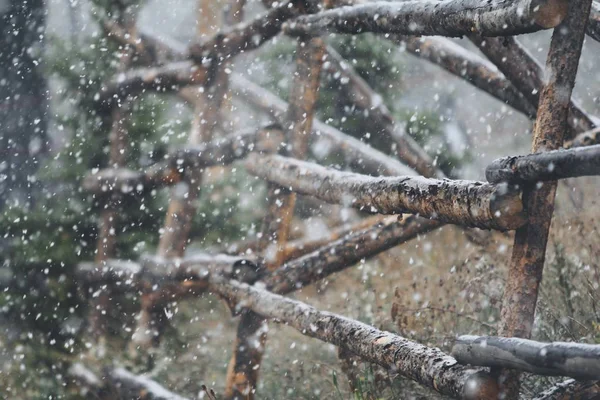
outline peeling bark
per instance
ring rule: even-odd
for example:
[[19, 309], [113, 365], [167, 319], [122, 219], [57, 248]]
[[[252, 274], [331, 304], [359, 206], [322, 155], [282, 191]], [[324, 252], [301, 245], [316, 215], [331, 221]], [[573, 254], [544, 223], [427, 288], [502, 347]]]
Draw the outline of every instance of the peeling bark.
[[573, 379], [569, 379], [557, 384], [541, 393], [532, 400], [600, 400], [600, 381], [580, 382]]
[[[540, 101], [540, 94], [544, 85], [544, 69], [538, 62], [521, 44], [517, 39], [509, 37], [505, 38], [485, 38], [474, 35], [468, 37], [502, 72], [529, 101], [533, 105], [537, 107]], [[595, 128], [595, 121], [571, 98], [569, 106], [569, 115], [568, 124], [573, 132], [583, 132]], [[574, 133], [569, 133], [568, 137], [573, 137]]]
[[[373, 175], [416, 175], [414, 171], [396, 160], [360, 141], [320, 121], [314, 119], [313, 135], [323, 137], [332, 143], [335, 148], [343, 154], [347, 164], [351, 168]], [[288, 108], [288, 104], [273, 94], [239, 75], [232, 75], [231, 84], [239, 96], [249, 103], [264, 111], [283, 124], [287, 123], [285, 113]]]
[[269, 181], [302, 194], [314, 196], [326, 202], [354, 207], [368, 212], [388, 214], [415, 213], [425, 217], [455, 224], [490, 229], [507, 230], [519, 228], [526, 220], [523, 213], [521, 200], [519, 194], [507, 186], [495, 186], [472, 181], [439, 180], [420, 177], [375, 178], [358, 174], [342, 172], [317, 165], [278, 156], [256, 157], [250, 156], [244, 164], [249, 172]]
[[356, 34], [368, 32], [398, 34], [420, 36], [437, 35], [451, 37], [458, 37], [476, 32], [484, 36], [508, 36], [534, 32], [539, 30], [552, 28], [558, 25], [566, 15], [568, 0], [521, 0], [507, 1], [491, 0], [487, 1], [475, 0], [446, 0], [442, 1], [424, 0], [425, 1], [387, 2], [377, 2], [345, 7], [298, 18], [284, 28], [285, 33], [296, 35], [317, 35], [327, 33], [335, 33]]
[[472, 369], [459, 365], [456, 360], [437, 349], [427, 347], [388, 332], [381, 331], [368, 325], [330, 313], [319, 311], [303, 303], [285, 298], [248, 285], [215, 277], [211, 279], [210, 290], [241, 305], [267, 318], [276, 319], [296, 329], [305, 335], [339, 346], [367, 360], [415, 381], [442, 394], [458, 398], [481, 399], [490, 399], [497, 394], [497, 386], [494, 379], [482, 370]]
[[405, 133], [405, 127], [395, 121], [380, 95], [375, 92], [333, 48], [327, 47], [327, 61], [324, 69], [334, 75], [339, 75], [340, 82], [344, 82], [342, 88], [348, 92], [350, 100], [357, 108], [368, 111], [370, 120], [377, 125], [377, 129], [382, 131], [389, 140], [395, 142], [398, 157], [410, 167], [422, 175], [428, 177], [444, 177], [443, 173], [435, 167], [432, 159], [410, 136]]
[[491, 183], [498, 183], [502, 182], [517, 183], [547, 181], [553, 181], [565, 178], [587, 176], [600, 175], [600, 145], [595, 145], [566, 150], [562, 149], [546, 152], [521, 156], [513, 156], [501, 158], [496, 160], [486, 168], [486, 179]]
[[[541, 185], [529, 185], [524, 188], [523, 199], [528, 215], [526, 224], [516, 231], [513, 249], [504, 295], [499, 334], [508, 337], [529, 338], [533, 324], [539, 286], [541, 281], [548, 235], [554, 208], [556, 181]], [[533, 138], [532, 153], [558, 149], [562, 146], [567, 125], [570, 98], [574, 85], [585, 32], [585, 22], [588, 18], [592, 0], [571, 0], [569, 4], [569, 12], [565, 20], [554, 31], [548, 55], [546, 70], [548, 79], [541, 92], [537, 118]], [[512, 372], [506, 374], [504, 390], [509, 399], [518, 396], [519, 384], [518, 373]]]
[[495, 65], [446, 38], [438, 37], [417, 37], [391, 36], [391, 40], [399, 44], [401, 48], [415, 56], [429, 61], [456, 76], [466, 81], [475, 87], [487, 93], [530, 118], [534, 118], [537, 112], [535, 104], [530, 103], [526, 97], [501, 73]]
[[544, 343], [517, 338], [478, 336], [465, 335], [458, 337], [452, 349], [452, 354], [460, 363], [479, 366], [509, 368], [541, 375], [554, 376], [566, 376], [582, 380], [600, 378], [600, 345], [594, 345], [562, 342]]

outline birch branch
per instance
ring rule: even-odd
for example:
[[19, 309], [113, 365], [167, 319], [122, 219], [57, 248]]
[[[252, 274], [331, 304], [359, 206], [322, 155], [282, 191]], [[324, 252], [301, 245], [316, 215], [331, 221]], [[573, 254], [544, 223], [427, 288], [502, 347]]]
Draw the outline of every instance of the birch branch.
[[377, 2], [345, 7], [298, 18], [284, 28], [286, 33], [294, 35], [316, 35], [328, 33], [358, 34], [368, 32], [421, 36], [436, 35], [451, 37], [458, 37], [476, 32], [484, 36], [508, 36], [534, 32], [555, 27], [563, 20], [566, 14], [568, 1], [562, 0], [517, 0], [513, 1], [449, 0], [439, 1], [425, 0], [423, 1], [389, 2]]
[[[373, 175], [415, 175], [415, 172], [396, 160], [360, 141], [316, 119], [313, 125], [313, 135], [323, 137], [332, 143], [333, 147], [342, 152], [347, 163], [350, 167]], [[235, 92], [246, 101], [265, 111], [275, 119], [284, 124], [286, 123], [285, 113], [288, 108], [288, 104], [277, 96], [239, 75], [232, 74], [231, 85]]]
[[[525, 186], [523, 196], [525, 207], [528, 212], [526, 223], [516, 231], [513, 248], [503, 300], [501, 315], [500, 336], [529, 338], [532, 330], [539, 287], [541, 281], [550, 226], [553, 214], [557, 182], [553, 181], [539, 187], [533, 184]], [[562, 147], [568, 124], [569, 101], [574, 86], [585, 33], [585, 23], [589, 16], [591, 0], [570, 0], [567, 18], [554, 30], [546, 64], [547, 78], [546, 83], [541, 91], [533, 138], [532, 153], [553, 150]], [[519, 374], [513, 371], [505, 371], [503, 379], [503, 392], [509, 398], [517, 397], [519, 389]]]
[[365, 324], [330, 313], [319, 311], [303, 303], [285, 298], [247, 285], [214, 277], [210, 284], [210, 290], [269, 319], [276, 319], [296, 329], [305, 335], [339, 346], [358, 355], [362, 358], [415, 381], [440, 393], [458, 398], [487, 398], [480, 395], [485, 392], [489, 395], [497, 391], [495, 380], [483, 371], [464, 367], [458, 364], [456, 360], [437, 349], [427, 347], [388, 332], [381, 331]]
[[327, 202], [353, 207], [369, 212], [387, 214], [413, 213], [445, 222], [488, 229], [510, 230], [521, 226], [525, 221], [520, 195], [506, 186], [496, 186], [470, 181], [437, 180], [420, 177], [377, 178], [325, 168], [318, 165], [277, 156], [257, 157], [250, 156], [244, 164], [249, 172], [262, 178], [299, 193], [316, 197]]
[[188, 400], [170, 391], [155, 381], [143, 375], [136, 375], [123, 368], [114, 368], [105, 371], [105, 379], [110, 382], [109, 386], [118, 393], [119, 398], [126, 399], [161, 400]]
[[486, 177], [489, 183], [497, 183], [504, 182], [515, 183], [547, 181], [554, 181], [565, 178], [600, 175], [600, 145], [595, 145], [566, 150], [562, 149], [522, 156], [513, 156], [497, 159], [486, 168]]
[[[485, 38], [472, 35], [468, 37], [500, 70], [529, 101], [532, 105], [537, 106], [540, 100], [540, 96], [544, 83], [544, 69], [538, 62], [522, 45], [517, 39], [509, 37], [505, 38]], [[573, 132], [584, 132], [595, 128], [596, 124], [594, 118], [586, 113], [572, 98], [569, 105], [569, 117], [568, 122]]]
[[600, 381], [579, 382], [573, 379], [569, 379], [560, 383], [559, 383], [544, 391], [531, 400], [596, 400], [600, 399]]
[[452, 350], [452, 354], [460, 363], [480, 366], [516, 369], [540, 375], [559, 376], [566, 376], [581, 380], [600, 378], [600, 345], [595, 345], [561, 342], [545, 343], [517, 338], [494, 337], [465, 335], [457, 338]]
[[534, 118], [536, 114], [536, 106], [529, 102], [527, 98], [502, 74], [494, 64], [448, 39], [441, 37], [411, 37], [394, 35], [389, 38], [400, 45], [402, 49], [417, 57], [424, 59], [442, 68], [452, 74], [466, 81], [475, 87], [485, 92], [529, 117]]

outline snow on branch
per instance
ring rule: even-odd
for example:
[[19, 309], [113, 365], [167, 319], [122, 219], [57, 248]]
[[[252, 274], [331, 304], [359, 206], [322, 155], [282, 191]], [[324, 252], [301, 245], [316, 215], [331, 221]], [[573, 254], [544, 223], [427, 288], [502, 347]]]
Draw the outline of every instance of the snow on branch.
[[321, 12], [313, 15], [299, 17], [284, 27], [286, 33], [296, 35], [317, 35], [329, 32], [356, 34], [368, 32], [397, 34], [418, 36], [423, 35], [436, 35], [454, 37], [477, 33], [483, 36], [508, 36], [529, 33], [557, 26], [566, 17], [568, 0], [515, 0], [511, 1], [497, 0], [421, 0], [419, 1], [389, 2], [378, 1]]
[[547, 181], [552, 181], [565, 178], [587, 176], [600, 175], [600, 145], [589, 146], [557, 150], [520, 156], [511, 156], [498, 159], [492, 162], [486, 169], [486, 177], [489, 183], [507, 182], [512, 183]]
[[316, 197], [327, 202], [354, 207], [368, 212], [387, 214], [412, 213], [445, 222], [488, 229], [509, 230], [518, 228], [526, 221], [520, 194], [507, 185], [495, 186], [480, 182], [468, 181], [439, 180], [420, 177], [383, 177], [375, 178], [359, 174], [343, 172], [314, 164], [278, 156], [256, 157], [250, 156], [244, 164], [249, 172], [262, 178], [299, 193]]
[[303, 334], [342, 347], [366, 360], [377, 364], [391, 371], [409, 378], [440, 393], [458, 398], [494, 398], [497, 393], [496, 381], [485, 371], [466, 367], [458, 364], [456, 360], [438, 349], [425, 346], [388, 332], [382, 331], [368, 325], [332, 313], [322, 312], [306, 304], [293, 300], [244, 284], [215, 277], [210, 283], [210, 291], [216, 293], [241, 307], [247, 308], [269, 319], [276, 319], [296, 329]]
[[515, 369], [540, 375], [561, 376], [567, 376], [582, 380], [600, 378], [600, 345], [595, 345], [561, 342], [545, 343], [519, 338], [494, 337], [465, 335], [458, 338], [453, 346], [452, 354], [459, 362], [478, 366], [497, 367]]

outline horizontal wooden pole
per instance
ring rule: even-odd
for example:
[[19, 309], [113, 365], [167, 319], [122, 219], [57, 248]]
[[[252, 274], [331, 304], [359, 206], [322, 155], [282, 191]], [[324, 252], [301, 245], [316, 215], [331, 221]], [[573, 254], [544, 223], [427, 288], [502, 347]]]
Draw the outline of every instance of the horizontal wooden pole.
[[[356, 170], [372, 175], [384, 175], [388, 176], [401, 175], [417, 175], [414, 171], [397, 160], [346, 134], [327, 124], [315, 119], [313, 123], [313, 140], [321, 136], [332, 143], [332, 150], [343, 154], [346, 163], [351, 169]], [[233, 74], [230, 78], [230, 86], [236, 94], [255, 107], [263, 110], [282, 124], [287, 123], [285, 119], [288, 103], [272, 93], [257, 85], [241, 75]]]
[[109, 168], [90, 173], [82, 181], [83, 190], [99, 195], [105, 195], [117, 192], [139, 194], [158, 187], [175, 184], [185, 178], [190, 169], [195, 170], [215, 166], [224, 166], [244, 157], [251, 152], [266, 153], [276, 153], [283, 141], [283, 132], [279, 126], [272, 125], [260, 128], [247, 130], [216, 139], [210, 142], [173, 151], [166, 156], [165, 160], [150, 166], [143, 171], [134, 171], [123, 168], [119, 169]]
[[510, 230], [521, 226], [526, 222], [520, 194], [507, 185], [496, 186], [480, 182], [468, 181], [439, 180], [420, 177], [383, 177], [375, 178], [358, 174], [343, 172], [313, 164], [279, 156], [254, 157], [251, 155], [244, 164], [250, 173], [298, 193], [313, 196], [327, 202], [356, 208], [371, 213], [391, 214], [412, 213], [444, 222], [487, 229]]
[[453, 346], [452, 354], [460, 363], [482, 366], [516, 369], [540, 375], [561, 376], [567, 376], [582, 380], [591, 379], [598, 379], [600, 375], [600, 345], [595, 345], [561, 342], [545, 343], [519, 338], [509, 338], [465, 335], [458, 338]]
[[557, 26], [566, 16], [568, 0], [515, 0], [511, 1], [459, 0], [422, 0], [420, 1], [388, 2], [372, 2], [325, 11], [313, 15], [299, 17], [284, 27], [286, 33], [296, 35], [319, 35], [329, 32], [356, 34], [368, 32], [397, 34], [419, 36], [436, 35], [454, 37], [477, 33], [483, 36], [509, 36], [533, 32]]
[[567, 178], [600, 175], [600, 145], [592, 145], [594, 146], [579, 147], [571, 149], [563, 149], [521, 156], [511, 156], [498, 159], [493, 162], [486, 169], [486, 177], [489, 183], [498, 183], [502, 182], [517, 183], [545, 181], [553, 181]]
[[482, 370], [468, 368], [458, 364], [456, 360], [435, 348], [430, 348], [391, 333], [379, 330], [371, 326], [331, 313], [319, 311], [309, 305], [244, 284], [215, 277], [210, 280], [210, 291], [217, 294], [242, 307], [250, 309], [266, 318], [275, 319], [296, 329], [303, 334], [341, 347], [357, 355], [367, 361], [375, 363], [395, 373], [409, 378], [442, 394], [458, 398], [473, 398], [482, 399], [497, 395], [497, 386], [495, 380]]
[[[120, 282], [132, 286], [145, 285], [152, 283], [191, 281], [196, 282], [207, 282], [209, 275], [212, 274], [251, 283], [257, 280], [262, 268], [260, 260], [250, 257], [243, 257], [224, 255], [212, 255], [200, 253], [183, 258], [168, 258], [146, 255], [141, 257], [139, 262], [125, 260], [109, 259], [101, 263], [85, 262], [79, 264], [77, 270], [77, 278], [89, 285], [111, 282]], [[202, 285], [195, 285], [195, 289], [202, 288]]]
[[537, 112], [536, 108], [498, 69], [495, 65], [484, 58], [468, 50], [449, 39], [441, 37], [416, 37], [393, 35], [388, 38], [399, 45], [401, 49], [417, 57], [428, 61], [442, 68], [448, 72], [464, 80], [479, 89], [485, 92], [530, 118], [534, 118]]

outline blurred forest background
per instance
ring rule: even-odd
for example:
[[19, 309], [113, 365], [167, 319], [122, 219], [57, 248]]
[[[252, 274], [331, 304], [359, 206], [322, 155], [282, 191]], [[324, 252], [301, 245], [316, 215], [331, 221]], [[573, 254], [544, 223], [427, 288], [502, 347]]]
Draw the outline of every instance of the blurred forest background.
[[[97, 24], [119, 3], [102, 0], [0, 0], [0, 397], [14, 399], [74, 399], [86, 397], [62, 379], [71, 363], [85, 359], [89, 365], [121, 364], [136, 372], [144, 372], [174, 391], [196, 399], [203, 383], [221, 393], [237, 325], [224, 304], [210, 297], [187, 300], [165, 311], [171, 316], [168, 334], [148, 360], [139, 360], [124, 351], [139, 307], [137, 295], [124, 296], [110, 310], [110, 336], [103, 350], [91, 349], [86, 337], [87, 295], [73, 281], [76, 263], [94, 258], [101, 204], [81, 189], [81, 180], [87, 171], [104, 167], [108, 161], [108, 130], [90, 106], [102, 83], [118, 73], [119, 51]], [[495, 334], [513, 235], [498, 233], [468, 236], [459, 228], [447, 226], [382, 254], [293, 295], [299, 300], [447, 350], [456, 334]], [[397, 119], [450, 176], [482, 180], [485, 166], [498, 156], [529, 153], [532, 123], [524, 116], [477, 89], [382, 38], [367, 34], [326, 39], [379, 94]], [[598, 205], [600, 186], [597, 177], [561, 180], [534, 335], [537, 340], [567, 340], [600, 344], [600, 241]], [[272, 323], [257, 398], [339, 399], [352, 397], [334, 347]], [[255, 237], [266, 208], [266, 187], [235, 166], [210, 169], [193, 223], [189, 252], [226, 248], [229, 244]], [[138, 170], [163, 157], [167, 150], [184, 144], [194, 116], [189, 106], [177, 96], [147, 93], [129, 109], [127, 166]], [[120, 215], [117, 257], [135, 260], [156, 247], [169, 198], [169, 190], [154, 190], [138, 202], [125, 205]], [[286, 100], [291, 81], [295, 42], [280, 35], [257, 51], [237, 57], [231, 68]], [[122, 0], [138, 12], [137, 30], [189, 45], [196, 35], [197, 0], [144, 1]], [[367, 115], [351, 107], [336, 75], [323, 73], [317, 118], [391, 155], [391, 144], [381, 139]], [[339, 224], [359, 219], [361, 214], [300, 197], [292, 232], [296, 238], [324, 236]], [[600, 115], [600, 44], [586, 40], [574, 95], [592, 115]], [[393, 384], [374, 367], [361, 364], [358, 369], [358, 398], [433, 398], [408, 381]], [[221, 113], [220, 134], [267, 123], [269, 118], [242, 101], [231, 91]], [[341, 156], [328, 143], [313, 141], [310, 157], [325, 165], [338, 165]], [[545, 61], [550, 32], [541, 32], [521, 39], [540, 62]], [[532, 394], [551, 382], [551, 378], [527, 378], [524, 390]], [[264, 11], [263, 4], [250, 0], [245, 9], [246, 18]], [[212, 12], [220, 14], [224, 5], [215, 0]], [[468, 41], [455, 40], [459, 44], [477, 52]]]

